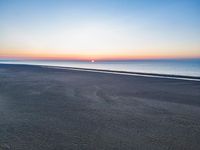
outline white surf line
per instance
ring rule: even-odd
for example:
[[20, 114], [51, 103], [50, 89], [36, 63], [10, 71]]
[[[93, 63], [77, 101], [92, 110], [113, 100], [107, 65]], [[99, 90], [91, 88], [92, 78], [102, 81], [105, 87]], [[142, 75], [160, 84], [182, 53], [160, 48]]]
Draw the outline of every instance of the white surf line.
[[109, 71], [95, 70], [89, 69], [73, 68], [62, 67], [56, 66], [47, 66], [41, 65], [44, 67], [48, 68], [61, 69], [68, 70], [83, 71], [92, 72], [99, 73], [114, 74], [121, 75], [136, 76], [148, 77], [155, 78], [171, 79], [185, 80], [194, 81], [200, 81], [200, 79], [187, 78], [183, 77], [172, 77], [168, 76], [156, 75], [138, 74], [140, 73], [125, 73], [119, 72]]

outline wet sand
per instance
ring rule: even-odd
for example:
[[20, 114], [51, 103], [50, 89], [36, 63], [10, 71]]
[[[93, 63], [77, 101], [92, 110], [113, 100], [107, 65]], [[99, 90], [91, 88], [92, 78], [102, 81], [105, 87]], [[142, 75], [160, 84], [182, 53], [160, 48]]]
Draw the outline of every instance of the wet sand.
[[131, 150], [135, 149], [142, 150], [195, 150], [200, 149], [200, 82], [196, 81], [192, 81], [143, 77], [139, 76], [131, 76], [80, 71], [63, 69], [47, 68], [39, 66], [19, 65], [6, 65], [0, 64], [0, 150]]

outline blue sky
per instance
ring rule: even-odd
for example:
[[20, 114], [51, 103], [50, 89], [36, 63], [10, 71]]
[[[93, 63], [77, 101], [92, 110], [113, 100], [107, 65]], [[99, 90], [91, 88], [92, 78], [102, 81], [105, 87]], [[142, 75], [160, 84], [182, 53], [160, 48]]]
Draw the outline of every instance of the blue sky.
[[0, 56], [4, 57], [21, 56], [49, 56], [53, 55], [60, 56], [71, 56], [76, 57], [80, 56], [89, 58], [106, 57], [104, 56], [115, 57], [153, 57], [200, 57], [200, 1], [194, 0], [108, 0], [30, 0], [0, 0]]

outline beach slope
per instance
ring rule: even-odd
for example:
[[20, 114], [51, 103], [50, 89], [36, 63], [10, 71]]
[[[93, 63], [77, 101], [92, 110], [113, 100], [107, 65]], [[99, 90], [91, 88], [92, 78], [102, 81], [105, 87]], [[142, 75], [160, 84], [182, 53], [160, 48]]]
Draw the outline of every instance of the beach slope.
[[20, 65], [6, 65], [0, 64], [0, 150], [98, 150], [131, 150], [135, 149], [142, 150], [189, 150], [200, 149], [200, 82], [196, 81], [189, 81], [173, 79], [165, 79], [149, 77], [119, 75], [62, 69], [48, 68], [40, 66]]

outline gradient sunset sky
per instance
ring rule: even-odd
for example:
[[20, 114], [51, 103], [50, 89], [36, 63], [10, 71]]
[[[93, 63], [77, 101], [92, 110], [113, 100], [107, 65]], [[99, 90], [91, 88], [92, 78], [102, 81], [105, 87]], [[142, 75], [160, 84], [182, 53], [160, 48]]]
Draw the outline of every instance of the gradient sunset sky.
[[200, 0], [0, 0], [0, 58], [9, 58], [14, 59], [18, 58], [51, 59], [127, 59], [160, 58], [200, 58]]

